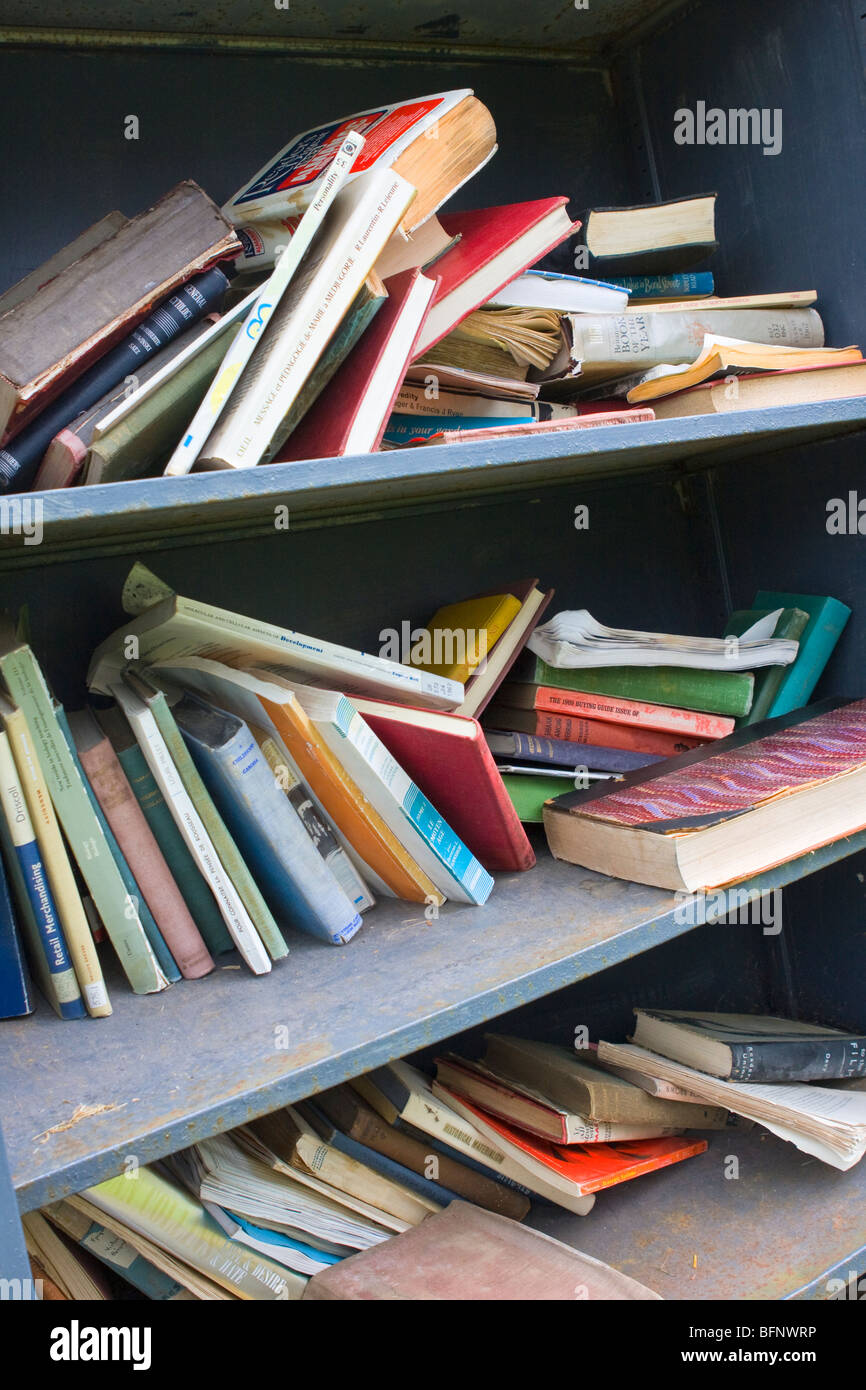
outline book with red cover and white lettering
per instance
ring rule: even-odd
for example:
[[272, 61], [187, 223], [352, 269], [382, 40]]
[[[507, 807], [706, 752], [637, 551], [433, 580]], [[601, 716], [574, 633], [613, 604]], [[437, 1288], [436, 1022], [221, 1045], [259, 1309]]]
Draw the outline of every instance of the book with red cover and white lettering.
[[581, 224], [572, 223], [567, 211], [567, 197], [560, 196], [462, 212], [439, 214], [439, 220], [447, 235], [461, 239], [437, 260], [435, 268], [440, 281], [433, 305], [420, 335], [416, 350], [416, 358], [425, 353], [471, 312], [482, 305], [507, 284], [575, 232]]
[[355, 697], [352, 701], [389, 752], [441, 812], [449, 824], [488, 871], [522, 871], [535, 865], [535, 855], [514, 809], [478, 722], [474, 718]]
[[514, 708], [539, 710], [637, 727], [648, 730], [686, 735], [703, 740], [723, 738], [734, 731], [735, 720], [729, 717], [620, 697], [558, 688], [534, 683], [512, 681], [500, 691], [500, 701]]
[[275, 462], [336, 457], [374, 451], [378, 446], [433, 297], [437, 281], [415, 269], [403, 271], [384, 282], [389, 297], [362, 338], [278, 452]]
[[434, 1081], [432, 1089], [435, 1094], [499, 1148], [516, 1157], [532, 1172], [538, 1172], [549, 1184], [568, 1194], [586, 1196], [702, 1153], [708, 1148], [706, 1140], [669, 1136], [607, 1143], [560, 1145], [533, 1135], [481, 1109], [438, 1081]]
[[430, 445], [462, 443], [537, 434], [561, 433], [565, 431], [623, 424], [650, 423], [656, 418], [652, 408], [645, 410], [638, 409], [584, 412], [580, 416], [541, 421], [537, 420], [465, 429], [444, 430], [428, 437], [423, 442]]
[[688, 751], [702, 744], [703, 740], [695, 737], [582, 717], [578, 715], [532, 708], [524, 709], [508, 703], [506, 690], [500, 697], [485, 710], [485, 725], [491, 729], [521, 732], [540, 738], [547, 738], [607, 748], [657, 755], [666, 758]]

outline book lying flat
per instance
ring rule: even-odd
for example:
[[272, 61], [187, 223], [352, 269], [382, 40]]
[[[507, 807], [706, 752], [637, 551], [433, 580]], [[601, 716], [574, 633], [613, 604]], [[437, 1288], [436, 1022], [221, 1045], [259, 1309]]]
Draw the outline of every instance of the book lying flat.
[[711, 670], [748, 671], [768, 665], [788, 665], [797, 657], [798, 643], [771, 638], [774, 623], [770, 618], [741, 637], [735, 650], [724, 638], [706, 638], [612, 628], [599, 623], [586, 609], [562, 611], [534, 632], [527, 644], [532, 652], [553, 666], [567, 669], [604, 666], [653, 666], [661, 664]]
[[550, 711], [521, 709], [496, 700], [485, 711], [485, 726], [493, 729], [515, 731], [541, 739], [594, 745], [600, 752], [609, 749], [620, 750], [666, 758], [699, 746], [703, 740], [687, 736]]
[[632, 773], [613, 789], [579, 791], [554, 799], [545, 808], [545, 831], [554, 856], [615, 877], [688, 892], [722, 885], [760, 873], [866, 827], [866, 700], [845, 703], [829, 701], [741, 730], [726, 739], [682, 755], [661, 768]]
[[531, 868], [537, 860], [509, 800], [479, 724], [474, 719], [438, 711], [427, 711], [357, 698], [352, 703], [400, 766], [439, 808], [449, 824], [488, 871], [514, 872]]
[[712, 379], [654, 400], [653, 407], [657, 419], [680, 418], [693, 415], [718, 414], [793, 404], [799, 404], [866, 395], [866, 362], [855, 361], [840, 365], [834, 362], [828, 365], [805, 367], [787, 366], [768, 371], [737, 374], [735, 381]]
[[511, 707], [541, 710], [676, 734], [704, 740], [721, 738], [734, 731], [733, 718], [627, 698], [619, 695], [606, 695], [575, 689], [565, 689], [526, 682], [511, 681], [505, 684], [499, 692], [500, 699]]
[[680, 1128], [651, 1122], [629, 1124], [590, 1120], [587, 1116], [555, 1106], [539, 1091], [503, 1078], [479, 1062], [472, 1063], [451, 1054], [435, 1059], [437, 1081], [486, 1113], [539, 1137], [561, 1145], [621, 1142], [680, 1133]]
[[780, 1084], [740, 1083], [725, 1081], [632, 1045], [600, 1041], [599, 1054], [603, 1060], [679, 1085], [710, 1103], [725, 1106], [734, 1113], [754, 1120], [803, 1151], [845, 1172], [861, 1159], [866, 1151], [866, 1093], [801, 1083]]
[[485, 1065], [497, 1074], [540, 1093], [563, 1109], [585, 1116], [598, 1123], [639, 1125], [652, 1124], [685, 1128], [722, 1128], [726, 1118], [724, 1110], [703, 1106], [699, 1113], [678, 1100], [661, 1100], [650, 1096], [633, 1084], [609, 1073], [598, 1064], [595, 1049], [569, 1050], [561, 1046], [505, 1035], [491, 1034], [486, 1036]]
[[659, 203], [621, 208], [593, 209], [584, 215], [581, 241], [589, 253], [591, 267], [614, 276], [627, 273], [636, 275], [667, 274], [688, 270], [706, 260], [716, 250], [715, 223], [715, 205], [716, 193], [712, 193]]
[[651, 423], [655, 417], [651, 410], [618, 410], [599, 412], [545, 421], [521, 421], [469, 429], [457, 429], [445, 430], [426, 439], [426, 444], [450, 444], [513, 438], [525, 435], [559, 434], [565, 431], [628, 424]]
[[744, 371], [762, 370], [772, 372], [781, 368], [811, 368], [855, 364], [863, 360], [859, 348], [852, 346], [835, 349], [774, 342], [770, 344], [754, 341], [743, 341], [714, 332], [705, 334], [700, 352], [689, 365], [659, 365], [628, 390], [627, 398], [630, 403], [639, 404], [672, 394], [719, 376]]
[[866, 1074], [866, 1037], [815, 1023], [755, 1014], [701, 1013], [679, 1010], [635, 1009], [634, 1044], [689, 1066], [735, 1082], [817, 1081], [855, 1078]]
[[153, 604], [153, 593], [148, 595], [149, 606], [137, 598], [146, 579], [154, 579], [142, 565], [133, 568], [124, 591], [125, 611], [139, 613], [97, 647], [88, 670], [88, 685], [103, 694], [129, 663], [125, 655], [127, 639], [137, 637], [138, 660], [144, 665], [163, 665], [179, 657], [203, 654], [238, 665], [258, 663], [300, 673], [308, 684], [318, 681], [352, 692], [444, 708], [455, 708], [463, 698], [463, 686], [369, 654], [280, 627], [202, 602], [173, 594]]
[[[528, 651], [521, 659], [514, 673], [516, 680], [541, 686], [621, 697], [726, 716], [740, 717], [750, 713], [756, 680], [753, 673], [663, 666], [629, 667], [605, 666], [574, 669], [556, 668]], [[762, 615], [756, 613], [751, 623], [743, 623], [742, 632]], [[795, 636], [774, 630], [773, 636]]]
[[488, 300], [492, 305], [546, 307], [565, 312], [618, 312], [625, 308], [629, 299], [629, 290], [623, 285], [577, 276], [530, 269], [510, 282]]
[[521, 1159], [534, 1174], [537, 1170], [560, 1196], [554, 1199], [565, 1205], [561, 1198], [568, 1195], [589, 1196], [607, 1188], [703, 1153], [707, 1148], [707, 1141], [671, 1136], [639, 1139], [618, 1143], [559, 1145], [534, 1136], [482, 1110], [439, 1082], [433, 1082], [433, 1092], [447, 1102], [459, 1115], [473, 1124], [488, 1140]]
[[536, 401], [540, 391], [540, 384], [522, 379], [493, 375], [454, 366], [414, 361], [407, 369], [405, 383], [431, 392], [431, 399], [435, 399], [435, 393], [441, 390], [476, 394], [486, 397], [506, 399], [517, 398], [523, 401]]
[[547, 766], [572, 770], [583, 768], [590, 770], [626, 773], [661, 760], [659, 755], [635, 753], [613, 748], [605, 749], [586, 744], [548, 738], [540, 738], [518, 732], [502, 732], [490, 731], [485, 734], [489, 749], [497, 759], [537, 765], [540, 773]]
[[577, 1297], [619, 1300], [655, 1300], [661, 1296], [614, 1269], [551, 1238], [463, 1202], [455, 1202], [411, 1231], [312, 1277], [304, 1292], [304, 1299], [323, 1301], [464, 1301], [510, 1300], [515, 1302], [560, 1300], [572, 1301]]

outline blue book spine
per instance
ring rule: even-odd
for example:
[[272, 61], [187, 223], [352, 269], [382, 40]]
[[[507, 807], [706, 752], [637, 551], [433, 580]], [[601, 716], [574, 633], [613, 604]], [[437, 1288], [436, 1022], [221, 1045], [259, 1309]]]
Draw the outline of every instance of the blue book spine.
[[0, 1018], [10, 1018], [23, 1016], [32, 1012], [33, 1006], [29, 979], [4, 868], [0, 860]]
[[[283, 793], [247, 725], [232, 716], [203, 707], [203, 716], [177, 706], [174, 713], [196, 766], [276, 916], [330, 944], [346, 944], [362, 925], [361, 917], [313, 845], [295, 808]], [[236, 731], [215, 746], [209, 742], [206, 728], [209, 714], [222, 720]]]
[[798, 594], [784, 594], [760, 590], [755, 599], [755, 607], [774, 609], [780, 607], [798, 608], [810, 613], [810, 619], [800, 639], [797, 657], [786, 670], [775, 698], [769, 710], [768, 717], [785, 714], [807, 704], [850, 616], [852, 610], [835, 598]]
[[169, 1301], [185, 1295], [184, 1287], [168, 1275], [159, 1270], [124, 1240], [95, 1221], [77, 1243], [89, 1252], [103, 1264], [118, 1274], [131, 1285], [153, 1301]]
[[522, 761], [570, 768], [585, 767], [590, 770], [600, 770], [626, 773], [663, 760], [660, 756], [636, 753], [623, 750], [603, 748], [517, 732], [508, 735], [514, 742], [514, 752], [508, 756], [509, 760]]
[[714, 277], [712, 272], [696, 272], [654, 276], [621, 276], [618, 283], [628, 290], [630, 299], [655, 299], [689, 297], [702, 298], [714, 295]]
[[392, 414], [388, 421], [383, 437], [385, 443], [398, 446], [416, 439], [426, 439], [445, 430], [468, 430], [528, 423], [532, 423], [537, 417], [534, 412], [524, 412], [509, 416], [473, 416]]
[[140, 922], [164, 975], [172, 984], [181, 980], [181, 973], [153, 917], [92, 789], [79, 757], [64, 710], [58, 706], [55, 713], [62, 732], [81, 778], [82, 783], [116, 865], [127, 893], [134, 901]]
[[6, 823], [38, 930], [40, 943], [55, 989], [60, 1016], [69, 1019], [86, 1017], [86, 1012], [59, 918], [47, 879], [7, 735], [3, 732], [0, 736], [0, 798]]

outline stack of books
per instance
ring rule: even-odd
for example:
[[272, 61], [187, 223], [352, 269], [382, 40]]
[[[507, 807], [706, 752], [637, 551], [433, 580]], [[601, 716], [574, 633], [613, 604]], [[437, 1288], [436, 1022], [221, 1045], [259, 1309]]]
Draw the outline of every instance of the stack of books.
[[[468, 1279], [466, 1297], [505, 1299], [510, 1288], [529, 1297], [573, 1297], [576, 1276], [602, 1298], [656, 1297], [613, 1269], [519, 1225], [530, 1209], [530, 1192], [507, 1177], [512, 1166], [531, 1180], [533, 1193], [557, 1186], [530, 1174], [531, 1162], [512, 1161], [479, 1140], [477, 1157], [465, 1153], [450, 1133], [475, 1131], [434, 1096], [420, 1074], [401, 1062], [356, 1083], [383, 1108], [387, 1090], [414, 1116], [412, 1098], [427, 1097], [444, 1129], [436, 1138], [398, 1117], [386, 1122], [351, 1086], [343, 1086], [222, 1135], [202, 1141], [156, 1165], [140, 1168], [135, 1182], [115, 1177], [23, 1218], [33, 1271], [63, 1298], [101, 1299], [136, 1296], [158, 1300], [285, 1300], [302, 1298], [382, 1297], [383, 1270], [405, 1287], [423, 1248], [425, 1277], [455, 1288]], [[600, 1143], [594, 1179], [603, 1186], [679, 1160], [705, 1147], [703, 1143], [669, 1139], [629, 1146], [628, 1154], [601, 1156], [613, 1146]], [[666, 1106], [611, 1074], [597, 1073], [601, 1090], [629, 1092], [663, 1112]], [[565, 1190], [562, 1201], [573, 1210], [589, 1210], [594, 1199]], [[694, 1117], [727, 1113], [693, 1104]]]
[[547, 799], [649, 768], [669, 758], [727, 739], [737, 731], [803, 707], [808, 701], [850, 615], [848, 607], [831, 597], [759, 591], [750, 609], [732, 612], [721, 639], [606, 628], [584, 610], [562, 612], [537, 629], [484, 714], [488, 741], [522, 821], [541, 821]]
[[761, 1015], [637, 1009], [634, 1033], [628, 1044], [598, 1043], [598, 1057], [604, 1066], [645, 1086], [681, 1087], [704, 1104], [724, 1105], [735, 1114], [762, 1125], [772, 1133], [837, 1169], [848, 1170], [866, 1153], [866, 1037], [809, 1021]]
[[[826, 348], [814, 290], [718, 298], [710, 272], [691, 273], [716, 249], [714, 195], [645, 207], [591, 210], [573, 221], [564, 195], [452, 213], [443, 205], [497, 152], [494, 118], [468, 88], [376, 107], [296, 135], [220, 207], [189, 180], [131, 219], [111, 212], [0, 297], [0, 491], [18, 492], [155, 475], [334, 457], [414, 444], [648, 422], [659, 416], [693, 414], [865, 394], [866, 380], [859, 348]], [[596, 279], [537, 268], [556, 256], [610, 278]]]

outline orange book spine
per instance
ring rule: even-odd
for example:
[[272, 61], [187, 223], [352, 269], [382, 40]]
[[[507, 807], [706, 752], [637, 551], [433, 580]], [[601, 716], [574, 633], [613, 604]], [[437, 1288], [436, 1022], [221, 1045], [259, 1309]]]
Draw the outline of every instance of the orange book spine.
[[669, 757], [701, 745], [702, 739], [626, 725], [536, 709], [536, 736], [558, 739], [600, 747], [615, 748]]
[[703, 740], [723, 738], [734, 731], [735, 723], [733, 718], [639, 701], [617, 696], [611, 696], [539, 686], [535, 698], [536, 709], [632, 726], [660, 732], [679, 733]]
[[445, 897], [414, 860], [320, 738], [314, 726], [296, 702], [290, 708], [260, 695], [261, 705], [272, 721], [308, 786], [360, 856], [398, 898], [414, 902], [443, 904]]

